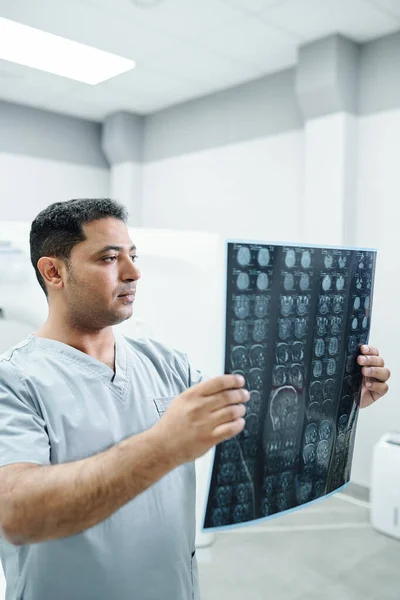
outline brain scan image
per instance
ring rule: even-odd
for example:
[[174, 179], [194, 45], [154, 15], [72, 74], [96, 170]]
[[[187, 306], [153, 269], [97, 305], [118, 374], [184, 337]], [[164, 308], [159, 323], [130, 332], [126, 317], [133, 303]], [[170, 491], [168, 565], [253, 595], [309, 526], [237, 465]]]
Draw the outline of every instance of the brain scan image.
[[301, 363], [304, 358], [304, 344], [301, 342], [297, 341], [293, 343], [292, 350], [292, 358], [293, 362], [297, 363]]
[[343, 290], [345, 286], [345, 280], [343, 276], [341, 275], [340, 274], [336, 280], [336, 288], [339, 292]]
[[279, 322], [279, 338], [283, 340], [284, 340], [288, 339], [291, 335], [291, 321], [288, 319], [280, 319]]
[[318, 338], [315, 343], [314, 351], [315, 355], [315, 356], [319, 358], [323, 356], [325, 352], [325, 343], [323, 339], [322, 338]]
[[329, 275], [327, 275], [323, 278], [322, 283], [322, 288], [324, 292], [326, 292], [330, 290], [332, 285], [332, 277]]
[[264, 320], [258, 320], [254, 322], [253, 331], [253, 338], [255, 342], [261, 342], [266, 337], [267, 333], [267, 326]]
[[251, 412], [258, 413], [261, 407], [261, 396], [259, 391], [255, 390], [251, 390], [250, 393], [250, 399], [247, 406], [249, 411], [253, 411]]
[[322, 421], [319, 427], [319, 439], [322, 440], [329, 440], [333, 434], [333, 428], [331, 423], [329, 420], [326, 420]]
[[349, 356], [346, 361], [346, 369], [347, 373], [352, 373], [354, 368], [355, 360], [353, 356]]
[[237, 346], [233, 348], [231, 355], [231, 362], [233, 369], [245, 369], [248, 365], [249, 361], [248, 358], [247, 349], [243, 346]]
[[266, 267], [269, 265], [270, 261], [270, 253], [268, 249], [267, 248], [263, 248], [261, 249], [260, 249], [257, 256], [257, 260], [260, 267]]
[[339, 433], [345, 433], [347, 429], [348, 417], [346, 414], [343, 414], [339, 419], [338, 423], [338, 427]]
[[233, 485], [225, 485], [223, 486], [218, 486], [215, 491], [215, 497], [216, 503], [218, 507], [222, 507], [229, 506], [232, 501], [233, 497]]
[[289, 380], [292, 385], [297, 388], [302, 388], [303, 384], [303, 369], [300, 364], [292, 364], [290, 368], [289, 375]]
[[337, 295], [333, 297], [333, 312], [336, 314], [340, 313], [343, 310], [344, 306], [344, 296], [340, 295]]
[[307, 322], [306, 319], [303, 319], [299, 318], [295, 320], [295, 324], [294, 331], [295, 337], [299, 339], [304, 337], [306, 333], [307, 326]]
[[286, 252], [285, 263], [286, 267], [288, 268], [292, 268], [295, 266], [296, 262], [296, 258], [295, 251], [290, 249]]
[[250, 369], [249, 376], [249, 385], [251, 389], [258, 390], [258, 391], [262, 389], [263, 383], [263, 377], [261, 369], [255, 367], [255, 368]]
[[300, 408], [300, 404], [298, 394], [295, 388], [291, 386], [284, 386], [273, 392], [270, 402], [270, 416], [274, 432], [275, 431], [283, 431], [295, 421], [297, 419], [292, 415], [298, 415]]
[[316, 423], [310, 423], [306, 428], [304, 436], [306, 444], [314, 444], [317, 442], [318, 438], [318, 428]]
[[302, 254], [301, 261], [301, 266], [305, 269], [306, 269], [310, 268], [311, 264], [311, 254], [309, 250], [305, 250]]
[[308, 312], [309, 304], [309, 297], [307, 296], [299, 296], [296, 301], [296, 307], [297, 313], [299, 316], [303, 316]]
[[243, 503], [251, 501], [252, 497], [252, 487], [250, 483], [240, 483], [235, 486], [235, 493], [237, 500], [239, 503]]
[[342, 321], [343, 320], [339, 317], [332, 317], [330, 324], [331, 333], [335, 336], [339, 334], [341, 329]]
[[251, 347], [250, 356], [251, 365], [257, 367], [261, 368], [265, 366], [266, 362], [265, 353], [263, 346], [259, 344], [257, 344]]
[[309, 444], [304, 447], [303, 454], [303, 459], [306, 465], [307, 464], [314, 463], [316, 458], [316, 446], [313, 444]]
[[290, 315], [293, 309], [294, 304], [294, 300], [292, 296], [282, 296], [281, 299], [281, 312], [282, 316], [286, 317]]
[[313, 376], [318, 379], [319, 378], [320, 378], [323, 372], [323, 365], [321, 361], [319, 360], [317, 360], [313, 362]]
[[267, 273], [262, 272], [257, 276], [257, 280], [256, 283], [257, 287], [260, 291], [264, 291], [268, 289], [269, 279]]
[[301, 274], [299, 285], [302, 292], [303, 290], [303, 292], [309, 289], [310, 283], [310, 279], [308, 274], [304, 273]]
[[237, 261], [240, 266], [247, 266], [250, 264], [251, 260], [251, 253], [248, 247], [240, 247], [237, 253]]
[[240, 295], [234, 298], [233, 307], [234, 312], [236, 317], [240, 319], [244, 319], [248, 317], [250, 313], [250, 300], [249, 296]]
[[316, 402], [311, 402], [308, 407], [307, 410], [307, 417], [309, 421], [318, 421], [321, 417], [321, 407], [320, 403]]
[[225, 372], [241, 374], [251, 397], [246, 404], [245, 426], [236, 438], [217, 444], [203, 528], [232, 527], [293, 508], [333, 492], [349, 481], [357, 423], [361, 377], [356, 367], [357, 348], [368, 343], [372, 314], [376, 253], [357, 249], [289, 246], [278, 244], [240, 241], [228, 243], [226, 286], [225, 353]]
[[323, 440], [318, 443], [317, 448], [317, 458], [318, 462], [323, 464], [329, 459], [330, 451], [330, 446], [328, 441], [327, 440]]
[[236, 482], [238, 474], [236, 462], [224, 462], [221, 466], [218, 476], [218, 484], [228, 484]]
[[255, 300], [254, 311], [256, 317], [261, 319], [267, 316], [269, 311], [269, 299], [265, 297], [261, 296], [257, 296]]
[[250, 285], [250, 280], [249, 276], [246, 272], [242, 272], [238, 274], [236, 281], [237, 288], [242, 291], [243, 291], [248, 289]]
[[328, 318], [324, 317], [317, 317], [317, 329], [318, 335], [322, 336], [325, 335], [328, 330], [329, 324]]
[[233, 337], [235, 341], [239, 344], [242, 344], [247, 341], [248, 337], [248, 327], [246, 322], [244, 321], [237, 321], [234, 323], [233, 332]]
[[295, 282], [294, 277], [292, 273], [286, 273], [284, 277], [284, 281], [283, 284], [284, 288], [286, 291], [290, 291], [293, 290]]
[[226, 441], [221, 444], [221, 453], [224, 460], [229, 462], [231, 461], [235, 461], [240, 459], [240, 449], [236, 441], [231, 439]]
[[356, 336], [353, 335], [349, 337], [348, 342], [348, 351], [350, 354], [354, 352], [356, 350], [357, 346], [357, 340]]
[[336, 360], [334, 359], [329, 359], [327, 362], [327, 374], [330, 376], [334, 375], [336, 372]]
[[279, 387], [285, 384], [287, 380], [286, 370], [284, 366], [280, 365], [275, 367], [274, 366], [272, 378], [273, 376], [273, 384], [275, 387]]
[[330, 356], [334, 356], [338, 353], [339, 347], [339, 342], [337, 337], [333, 337], [329, 339], [328, 346], [328, 352]]
[[329, 296], [320, 296], [318, 300], [318, 310], [321, 315], [325, 315], [329, 313], [330, 312], [331, 300]]
[[281, 365], [282, 365], [286, 364], [289, 360], [290, 355], [289, 354], [289, 348], [288, 344], [284, 343], [280, 343], [277, 345], [276, 352], [276, 362]]
[[322, 417], [325, 418], [332, 418], [334, 413], [334, 408], [333, 401], [331, 400], [325, 400], [322, 405]]
[[325, 399], [331, 399], [334, 397], [336, 389], [336, 384], [334, 380], [335, 379], [328, 379], [324, 382], [323, 389], [323, 395]]
[[321, 402], [323, 399], [323, 389], [322, 385], [320, 381], [315, 381], [311, 383], [309, 390], [310, 400], [313, 402]]
[[245, 423], [245, 427], [243, 431], [245, 437], [252, 436], [257, 436], [259, 429], [259, 420], [256, 414], [255, 413], [251, 413], [247, 415], [246, 414]]

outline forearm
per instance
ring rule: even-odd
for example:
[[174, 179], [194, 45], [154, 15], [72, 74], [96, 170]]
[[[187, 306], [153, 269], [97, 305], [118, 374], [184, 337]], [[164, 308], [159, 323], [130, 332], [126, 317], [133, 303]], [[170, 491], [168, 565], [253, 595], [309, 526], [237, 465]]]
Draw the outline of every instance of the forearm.
[[147, 431], [127, 439], [106, 451], [92, 457], [76, 462], [30, 469], [22, 474], [13, 485], [10, 503], [8, 526], [5, 530], [6, 537], [14, 544], [25, 544], [71, 536], [102, 522], [122, 506], [148, 488], [177, 465], [166, 455], [155, 427]]

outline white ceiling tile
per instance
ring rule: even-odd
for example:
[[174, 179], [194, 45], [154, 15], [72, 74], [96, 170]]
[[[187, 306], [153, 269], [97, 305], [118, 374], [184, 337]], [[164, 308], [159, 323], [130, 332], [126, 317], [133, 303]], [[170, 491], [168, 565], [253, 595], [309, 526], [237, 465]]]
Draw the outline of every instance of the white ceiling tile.
[[221, 27], [240, 16], [242, 11], [219, 0], [164, 0], [152, 8], [140, 8], [130, 0], [82, 0], [86, 4], [99, 7], [109, 14], [117, 14], [129, 20], [130, 23], [142, 23], [154, 28], [185, 40], [192, 40], [208, 31]]
[[221, 0], [224, 2], [232, 6], [240, 9], [246, 12], [257, 12], [270, 7], [281, 5], [290, 0]]
[[159, 71], [166, 75], [170, 74], [176, 77], [182, 77], [194, 82], [200, 82], [208, 86], [216, 85], [220, 88], [229, 85], [233, 78], [235, 81], [248, 79], [256, 77], [260, 71], [251, 65], [244, 64], [236, 60], [229, 59], [203, 47], [192, 44], [184, 44], [177, 48], [166, 52], [163, 56], [144, 64], [144, 68], [148, 65], [152, 65]]
[[247, 17], [240, 22], [202, 39], [203, 45], [232, 59], [251, 64], [256, 68], [265, 72], [279, 70], [295, 64], [297, 53], [297, 44], [295, 39], [272, 28], [255, 18]]
[[372, 4], [364, 0], [291, 0], [282, 5], [264, 10], [261, 14], [268, 24], [275, 25], [292, 30], [302, 36], [305, 41], [310, 41], [330, 34], [339, 33], [359, 42], [363, 42], [373, 38], [390, 33], [398, 29], [399, 25], [396, 19], [381, 11]]
[[376, 7], [381, 8], [394, 16], [398, 18], [400, 18], [400, 0], [370, 0], [372, 4], [376, 5]]
[[107, 51], [138, 61], [162, 53], [167, 49], [176, 45], [181, 41], [172, 36], [152, 29], [146, 25], [125, 19], [120, 16], [100, 10], [81, 0], [34, 0], [2, 0], [0, 7], [0, 16], [13, 20]]

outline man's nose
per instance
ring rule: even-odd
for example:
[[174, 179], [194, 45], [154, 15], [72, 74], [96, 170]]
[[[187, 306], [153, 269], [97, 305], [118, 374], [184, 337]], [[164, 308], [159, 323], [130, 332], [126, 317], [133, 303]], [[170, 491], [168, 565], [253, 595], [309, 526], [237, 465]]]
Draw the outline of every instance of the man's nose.
[[139, 269], [135, 263], [134, 262], [133, 263], [131, 258], [129, 258], [128, 268], [124, 265], [123, 273], [123, 277], [122, 275], [123, 280], [131, 280], [136, 281], [140, 279], [141, 275], [141, 273]]

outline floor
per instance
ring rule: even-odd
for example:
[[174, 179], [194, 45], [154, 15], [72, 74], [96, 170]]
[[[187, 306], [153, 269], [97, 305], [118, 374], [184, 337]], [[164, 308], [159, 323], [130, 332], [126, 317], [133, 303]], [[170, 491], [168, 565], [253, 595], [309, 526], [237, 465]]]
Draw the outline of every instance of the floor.
[[214, 544], [208, 548], [198, 550], [201, 591], [201, 600], [400, 600], [400, 542], [379, 534], [372, 530], [369, 523], [368, 502], [346, 487], [346, 495], [338, 494], [295, 512], [260, 525], [217, 534]]
[[[346, 495], [338, 494], [306, 508], [257, 526], [251, 526], [217, 535], [212, 546], [197, 551], [199, 564], [201, 588], [201, 600], [400, 600], [400, 542], [374, 532], [369, 525], [369, 513], [367, 499], [360, 496], [360, 492], [346, 488]], [[0, 600], [4, 599], [4, 580], [0, 574]]]

